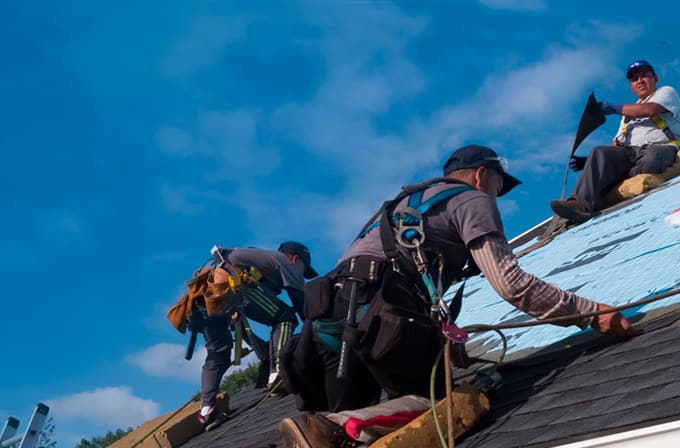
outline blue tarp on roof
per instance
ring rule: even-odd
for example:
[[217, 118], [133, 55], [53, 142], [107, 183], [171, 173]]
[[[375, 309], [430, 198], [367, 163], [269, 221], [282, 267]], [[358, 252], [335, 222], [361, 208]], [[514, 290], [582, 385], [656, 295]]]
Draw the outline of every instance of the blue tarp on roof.
[[[555, 237], [550, 243], [523, 256], [518, 260], [522, 269], [560, 287], [596, 301], [614, 305], [627, 304], [680, 286], [680, 227], [670, 227], [663, 219], [680, 207], [680, 181], [670, 181], [647, 195], [639, 197], [622, 207], [596, 217]], [[499, 297], [484, 278], [476, 277], [467, 281], [462, 310], [457, 323], [462, 326], [472, 324], [494, 324], [502, 322], [532, 320], [530, 316], [519, 311]], [[505, 331], [508, 340], [510, 352], [522, 349], [543, 347], [580, 331], [577, 327], [558, 327], [551, 324], [537, 327]], [[680, 302], [678, 295], [644, 306], [639, 312]], [[495, 336], [488, 332], [484, 337], [492, 337], [487, 342], [493, 341]], [[637, 311], [633, 309], [623, 314], [628, 315]]]

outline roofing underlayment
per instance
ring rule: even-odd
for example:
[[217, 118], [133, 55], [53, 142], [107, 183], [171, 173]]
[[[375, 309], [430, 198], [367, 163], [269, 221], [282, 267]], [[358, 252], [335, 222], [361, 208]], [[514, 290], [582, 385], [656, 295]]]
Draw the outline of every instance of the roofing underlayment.
[[[629, 341], [619, 343], [590, 330], [580, 331], [575, 327], [565, 328], [549, 325], [505, 331], [509, 346], [509, 362], [499, 369], [502, 379], [499, 388], [489, 394], [491, 409], [469, 434], [455, 444], [460, 448], [485, 447], [549, 447], [673, 421], [680, 420], [680, 323], [680, 296], [674, 296], [623, 313], [644, 333]], [[524, 270], [583, 296], [612, 305], [622, 305], [680, 287], [680, 227], [670, 227], [663, 219], [680, 207], [680, 180], [675, 179], [646, 194], [620, 205], [581, 225], [569, 229], [543, 244], [532, 239], [515, 250], [526, 252], [519, 260]], [[213, 432], [202, 434], [185, 444], [186, 448], [239, 447], [281, 447], [276, 425], [282, 418], [296, 413], [293, 397], [270, 398], [253, 410], [254, 405], [263, 395], [263, 390], [248, 389], [235, 395], [231, 400], [232, 418]], [[477, 277], [467, 281], [459, 326], [533, 320], [499, 298], [485, 279]], [[474, 334], [468, 345], [473, 354], [492, 358], [498, 353], [499, 339], [494, 333]]]
[[[520, 257], [520, 266], [526, 271], [579, 295], [612, 305], [622, 305], [676, 288], [680, 285], [680, 228], [669, 227], [663, 219], [680, 206], [680, 184], [676, 181], [630, 201], [615, 209], [560, 234], [545, 245]], [[457, 323], [463, 326], [475, 323], [487, 324], [517, 321], [528, 321], [533, 319], [500, 298], [484, 278], [477, 277], [467, 281], [463, 307]], [[574, 334], [574, 327], [562, 328], [550, 325], [506, 331], [510, 351], [544, 346]], [[679, 297], [671, 297], [665, 300], [653, 303], [639, 309], [626, 311], [625, 315], [661, 307], [679, 301]], [[517, 253], [536, 241], [532, 241], [515, 249]]]

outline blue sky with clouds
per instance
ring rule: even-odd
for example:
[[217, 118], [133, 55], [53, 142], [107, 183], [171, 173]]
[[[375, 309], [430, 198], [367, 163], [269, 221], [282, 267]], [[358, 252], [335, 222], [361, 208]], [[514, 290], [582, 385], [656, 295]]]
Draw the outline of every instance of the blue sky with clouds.
[[[509, 238], [549, 216], [549, 200], [560, 196], [565, 165], [581, 111], [590, 90], [611, 103], [633, 102], [623, 71], [629, 62], [646, 57], [656, 68], [662, 84], [678, 85], [680, 65], [675, 2], [656, 2], [652, 10], [632, 1], [583, 1], [501, 0], [377, 2], [329, 0], [272, 2], [170, 1], [162, 2], [0, 2], [0, 110], [2, 161], [0, 168], [0, 273], [3, 286], [3, 366], [0, 387], [0, 420], [11, 414], [25, 421], [38, 400], [50, 403], [61, 447], [121, 427], [131, 426], [183, 404], [198, 388], [201, 354], [190, 364], [181, 359], [185, 339], [167, 324], [163, 313], [181, 294], [184, 280], [206, 259], [211, 245], [275, 247], [283, 240], [296, 239], [309, 245], [317, 271], [328, 271], [369, 215], [402, 185], [434, 177], [451, 149], [474, 142], [491, 146], [510, 159], [510, 171], [525, 183], [499, 202]], [[586, 141], [582, 149], [610, 141], [617, 124], [612, 119]]]

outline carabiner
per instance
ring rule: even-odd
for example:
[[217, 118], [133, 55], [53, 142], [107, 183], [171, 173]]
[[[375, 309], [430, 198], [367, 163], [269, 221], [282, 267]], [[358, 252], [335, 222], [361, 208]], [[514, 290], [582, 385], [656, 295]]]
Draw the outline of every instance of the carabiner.
[[[422, 245], [425, 240], [425, 234], [423, 228], [423, 221], [422, 214], [416, 210], [408, 206], [404, 211], [395, 214], [397, 229], [396, 236], [398, 241], [403, 247], [410, 248], [415, 248], [416, 244]], [[406, 224], [405, 221], [410, 218], [411, 221], [416, 221], [412, 224]]]

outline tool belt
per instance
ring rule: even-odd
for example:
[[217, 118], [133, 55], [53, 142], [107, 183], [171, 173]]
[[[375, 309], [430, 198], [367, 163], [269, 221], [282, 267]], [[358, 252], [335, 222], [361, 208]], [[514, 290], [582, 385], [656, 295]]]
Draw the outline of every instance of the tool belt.
[[[319, 335], [321, 340], [330, 341], [326, 345], [332, 349], [338, 349], [340, 341], [345, 341], [368, 363], [374, 364], [386, 369], [404, 369], [405, 359], [410, 364], [423, 364], [422, 368], [429, 369], [441, 345], [440, 329], [437, 323], [430, 318], [428, 302], [415, 273], [395, 272], [386, 260], [369, 257], [356, 257], [343, 263], [327, 276], [308, 282], [305, 292], [305, 313], [314, 323], [315, 330], [326, 334]], [[350, 301], [350, 282], [358, 282], [356, 294], [356, 325], [349, 325], [344, 321]]]
[[428, 301], [412, 281], [389, 269], [384, 275], [380, 286], [373, 295], [364, 314], [359, 319], [356, 328], [346, 326], [342, 338], [348, 340], [365, 362], [377, 366], [382, 370], [396, 371], [407, 369], [429, 370], [441, 346], [440, 329], [438, 323], [430, 317]]
[[198, 300], [203, 300], [203, 295], [208, 289], [208, 279], [211, 274], [211, 270], [207, 268], [196, 273], [192, 279], [186, 281], [187, 290], [185, 291], [176, 304], [169, 309], [166, 316], [171, 323], [180, 333], [185, 334], [187, 327], [187, 323], [190, 322], [192, 312], [194, 306]]
[[207, 280], [207, 288], [203, 295], [205, 302], [205, 306], [209, 316], [216, 315], [230, 315], [243, 300], [246, 287], [257, 283], [263, 276], [257, 268], [251, 267], [246, 270], [232, 264], [224, 262], [217, 267], [213, 269]]
[[185, 282], [187, 288], [176, 304], [169, 309], [166, 316], [173, 326], [181, 333], [186, 333], [187, 324], [190, 320], [194, 306], [205, 306], [209, 316], [216, 315], [229, 315], [243, 301], [244, 286], [256, 284], [262, 279], [262, 275], [258, 269], [254, 267], [243, 269], [229, 263], [221, 263], [219, 267], [213, 268], [207, 267], [200, 270], [190, 279]]

